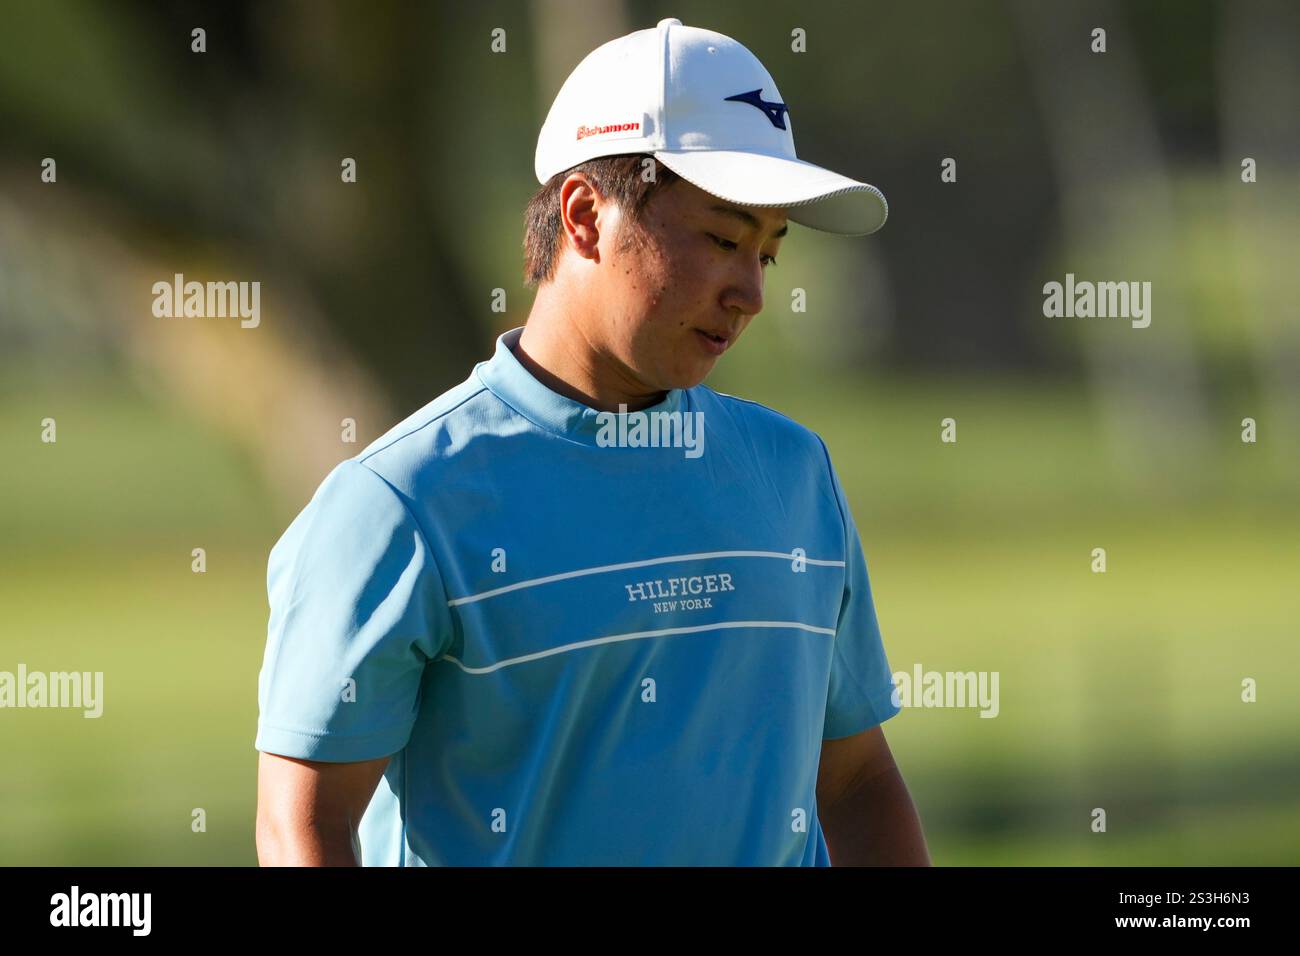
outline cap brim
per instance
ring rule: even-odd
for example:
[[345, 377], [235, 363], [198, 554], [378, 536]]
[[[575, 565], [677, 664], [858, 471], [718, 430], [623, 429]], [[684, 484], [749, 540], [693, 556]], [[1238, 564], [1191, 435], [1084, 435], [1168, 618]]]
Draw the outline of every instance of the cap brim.
[[652, 154], [672, 171], [704, 191], [736, 204], [765, 207], [787, 207], [789, 220], [811, 228], [841, 235], [859, 236], [871, 234], [883, 226], [888, 214], [887, 202], [880, 189], [801, 160], [735, 150], [657, 150]]

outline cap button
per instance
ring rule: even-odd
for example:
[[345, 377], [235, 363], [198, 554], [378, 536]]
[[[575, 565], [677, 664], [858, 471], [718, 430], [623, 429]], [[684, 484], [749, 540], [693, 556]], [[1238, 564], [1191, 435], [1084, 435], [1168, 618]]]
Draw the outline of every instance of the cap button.
[[682, 22], [677, 18], [665, 18], [658, 22], [657, 28], [663, 28], [669, 26], [669, 25], [682, 26]]

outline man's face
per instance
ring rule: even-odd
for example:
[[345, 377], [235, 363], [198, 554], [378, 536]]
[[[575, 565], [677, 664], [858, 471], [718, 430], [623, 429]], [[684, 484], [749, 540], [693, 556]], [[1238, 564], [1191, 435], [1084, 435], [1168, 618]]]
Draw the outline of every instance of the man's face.
[[602, 233], [599, 242], [601, 257], [610, 267], [599, 271], [608, 320], [601, 331], [604, 348], [625, 367], [630, 380], [648, 391], [693, 387], [705, 379], [722, 353], [730, 349], [763, 305], [764, 272], [777, 253], [788, 223], [784, 208], [738, 206], [707, 193], [680, 179], [654, 195], [644, 211], [639, 229], [617, 210], [615, 234]]

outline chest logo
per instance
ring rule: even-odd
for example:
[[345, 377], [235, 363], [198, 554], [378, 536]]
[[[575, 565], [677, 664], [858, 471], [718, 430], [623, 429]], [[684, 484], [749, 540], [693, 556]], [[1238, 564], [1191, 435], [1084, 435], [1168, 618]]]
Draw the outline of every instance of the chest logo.
[[623, 585], [627, 592], [629, 602], [651, 601], [655, 613], [682, 610], [698, 610], [712, 607], [712, 594], [736, 590], [731, 573], [719, 573], [648, 580]]

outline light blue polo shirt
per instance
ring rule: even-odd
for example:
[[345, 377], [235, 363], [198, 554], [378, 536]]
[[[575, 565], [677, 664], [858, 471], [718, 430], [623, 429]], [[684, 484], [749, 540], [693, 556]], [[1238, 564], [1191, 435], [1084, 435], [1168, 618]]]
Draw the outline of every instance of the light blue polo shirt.
[[269, 632], [259, 683], [258, 750], [317, 761], [358, 761], [393, 755], [359, 826], [363, 865], [830, 865], [814, 797], [821, 742], [869, 729], [898, 713], [859, 537], [825, 446], [816, 434], [771, 409], [703, 387], [670, 391], [663, 403], [620, 420], [553, 392], [532, 376], [510, 351], [522, 329], [513, 329], [470, 376], [332, 470], [269, 554]]

